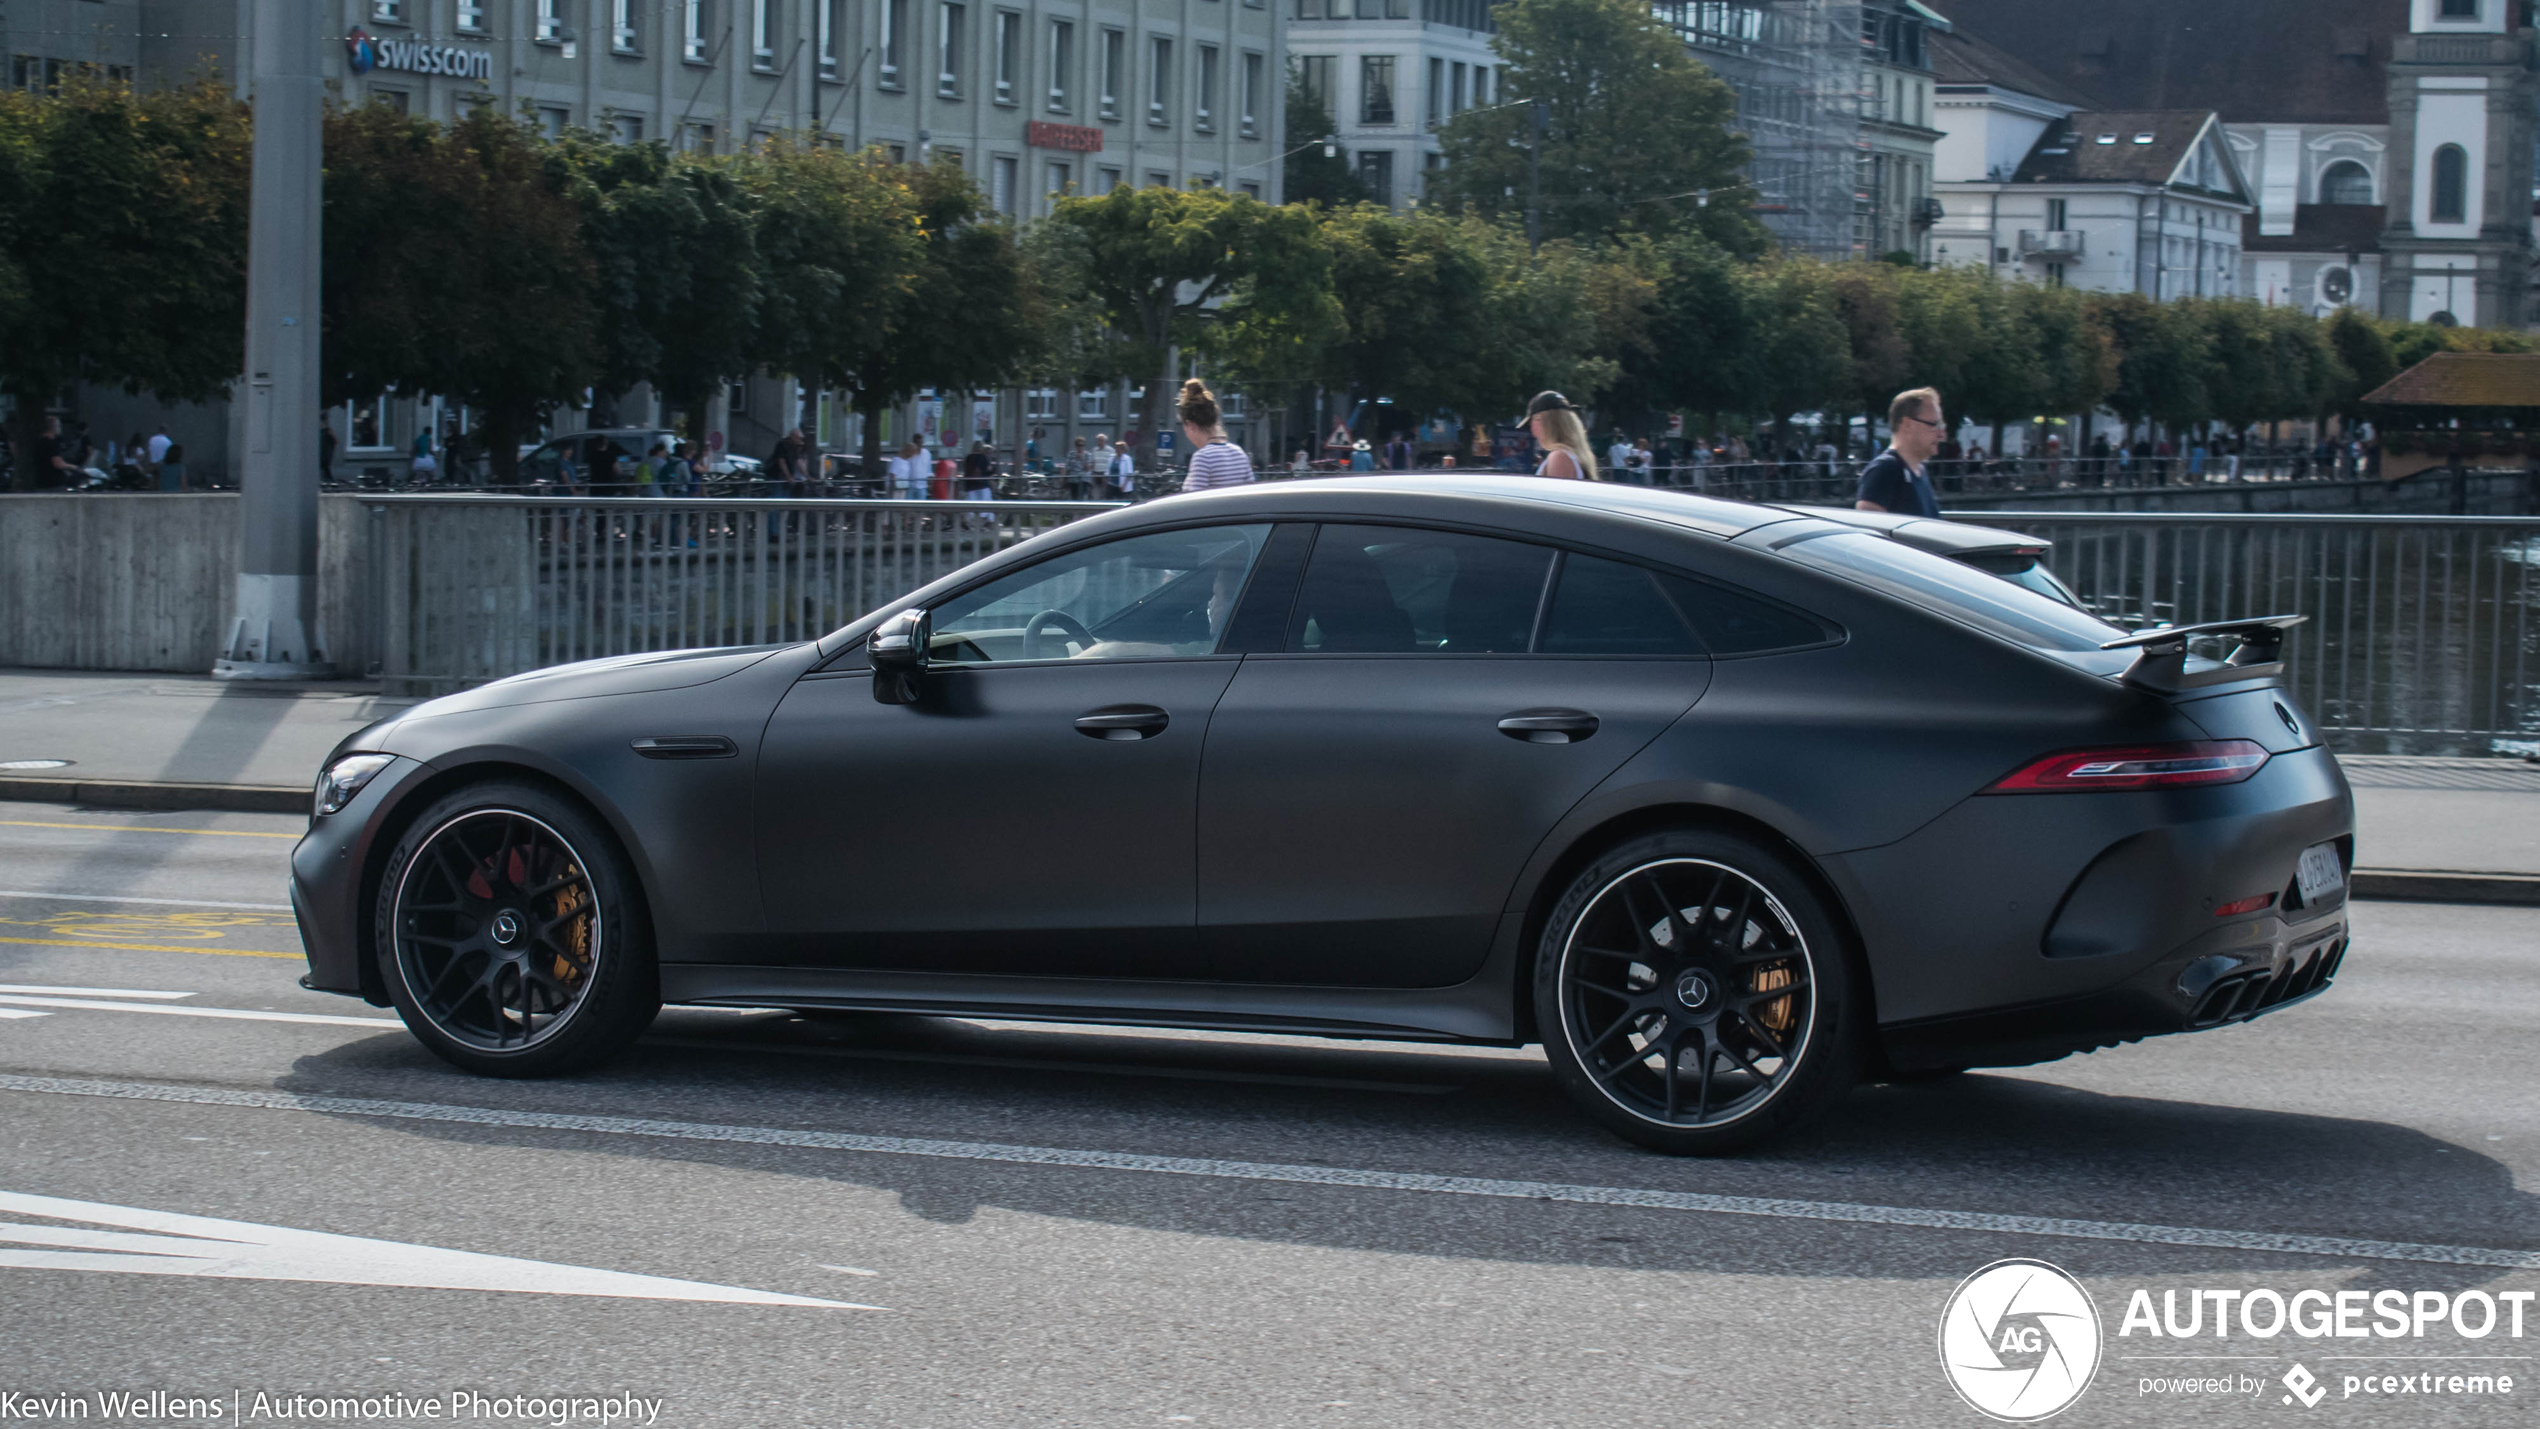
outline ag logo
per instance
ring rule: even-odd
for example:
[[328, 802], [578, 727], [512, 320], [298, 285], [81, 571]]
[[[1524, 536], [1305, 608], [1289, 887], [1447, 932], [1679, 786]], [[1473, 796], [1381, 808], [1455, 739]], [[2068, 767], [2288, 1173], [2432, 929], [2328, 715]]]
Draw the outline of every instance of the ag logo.
[[1971, 1407], [1992, 1418], [2018, 1424], [2048, 1419], [2073, 1404], [2087, 1388], [2100, 1359], [2102, 1328], [2093, 1302], [2080, 1284], [2063, 1270], [2041, 1261], [2011, 1258], [1984, 1267], [1957, 1286], [1944, 1311], [1939, 1338], [1941, 1361], [1954, 1388]]

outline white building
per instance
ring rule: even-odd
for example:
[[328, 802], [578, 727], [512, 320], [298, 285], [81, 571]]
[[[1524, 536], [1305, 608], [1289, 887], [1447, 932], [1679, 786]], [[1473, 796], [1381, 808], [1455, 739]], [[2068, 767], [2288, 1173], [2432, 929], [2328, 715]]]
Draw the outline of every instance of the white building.
[[[1374, 199], [1400, 210], [1425, 197], [1427, 180], [1444, 162], [1437, 130], [1456, 114], [1496, 103], [1498, 57], [1492, 49], [1488, 0], [1293, 0], [1294, 11], [1286, 26], [1285, 47], [1306, 87], [1316, 94], [1334, 120], [1338, 143]], [[1290, 136], [1290, 144], [1309, 141], [1317, 135]]]

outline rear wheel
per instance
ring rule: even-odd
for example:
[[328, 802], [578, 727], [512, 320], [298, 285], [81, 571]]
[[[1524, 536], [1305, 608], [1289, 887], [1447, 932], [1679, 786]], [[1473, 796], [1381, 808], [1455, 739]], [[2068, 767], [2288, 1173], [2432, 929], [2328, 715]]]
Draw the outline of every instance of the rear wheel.
[[1631, 1141], [1672, 1154], [1716, 1154], [1739, 1150], [1796, 1125], [1850, 1088], [1859, 1068], [1859, 1000], [1842, 933], [1821, 898], [1786, 858], [1749, 840], [1689, 829], [1638, 838], [1599, 858], [1575, 878], [1549, 919], [1538, 953], [1534, 991], [1538, 1023], [1556, 1079], [1592, 1118]]
[[615, 1054], [642, 1032], [660, 1009], [649, 925], [632, 870], [605, 828], [582, 807], [535, 785], [489, 782], [458, 790], [426, 810], [392, 852], [381, 886], [377, 923], [383, 977], [403, 1021], [426, 1047], [461, 1068], [487, 1076], [534, 1077], [580, 1070]]

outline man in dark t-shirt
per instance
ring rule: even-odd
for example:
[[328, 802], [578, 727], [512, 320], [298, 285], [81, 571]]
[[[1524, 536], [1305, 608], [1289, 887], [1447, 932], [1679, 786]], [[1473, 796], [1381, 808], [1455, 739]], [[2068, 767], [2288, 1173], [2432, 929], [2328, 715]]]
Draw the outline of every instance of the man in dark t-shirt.
[[65, 456], [65, 447], [58, 417], [45, 416], [38, 439], [33, 445], [27, 478], [32, 489], [59, 489], [70, 485], [74, 469]]
[[1900, 392], [1892, 401], [1889, 416], [1891, 444], [1862, 470], [1856, 495], [1856, 509], [1936, 518], [1940, 511], [1925, 468], [1948, 431], [1937, 391], [1929, 387]]

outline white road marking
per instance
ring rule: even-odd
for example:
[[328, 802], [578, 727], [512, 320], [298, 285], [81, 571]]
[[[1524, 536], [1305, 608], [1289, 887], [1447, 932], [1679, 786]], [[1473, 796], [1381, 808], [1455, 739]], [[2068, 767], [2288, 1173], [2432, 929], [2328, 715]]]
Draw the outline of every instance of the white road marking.
[[0, 994], [0, 1005], [99, 1010], [226, 1019], [341, 1026], [381, 1029], [402, 1027], [397, 1019], [343, 1017], [339, 1016], [206, 1007], [183, 1007], [74, 998], [46, 997]]
[[600, 1134], [1297, 1184], [1911, 1228], [2089, 1239], [2286, 1254], [2540, 1270], [2540, 1251], [1801, 1200], [1087, 1150], [515, 1110], [134, 1082], [37, 1077], [0, 1073], [1, 1091]]
[[0, 984], [0, 994], [21, 994], [47, 996], [102, 997], [152, 999], [181, 999], [197, 995], [189, 991], [144, 990], [39, 985]]
[[[106, 1272], [827, 1308], [872, 1309], [883, 1308], [681, 1280], [43, 1196], [0, 1191], [0, 1211], [82, 1224], [63, 1226], [0, 1221], [0, 1267]], [[8, 1249], [9, 1244], [56, 1249]], [[104, 1232], [91, 1226], [123, 1227]]]
[[52, 1015], [47, 1012], [0, 1007], [0, 1020], [37, 1018]]
[[82, 894], [16, 890], [0, 890], [0, 898], [18, 898], [44, 900], [123, 903], [216, 908], [240, 910], [288, 912], [292, 909], [288, 903], [281, 904], [117, 895]]

